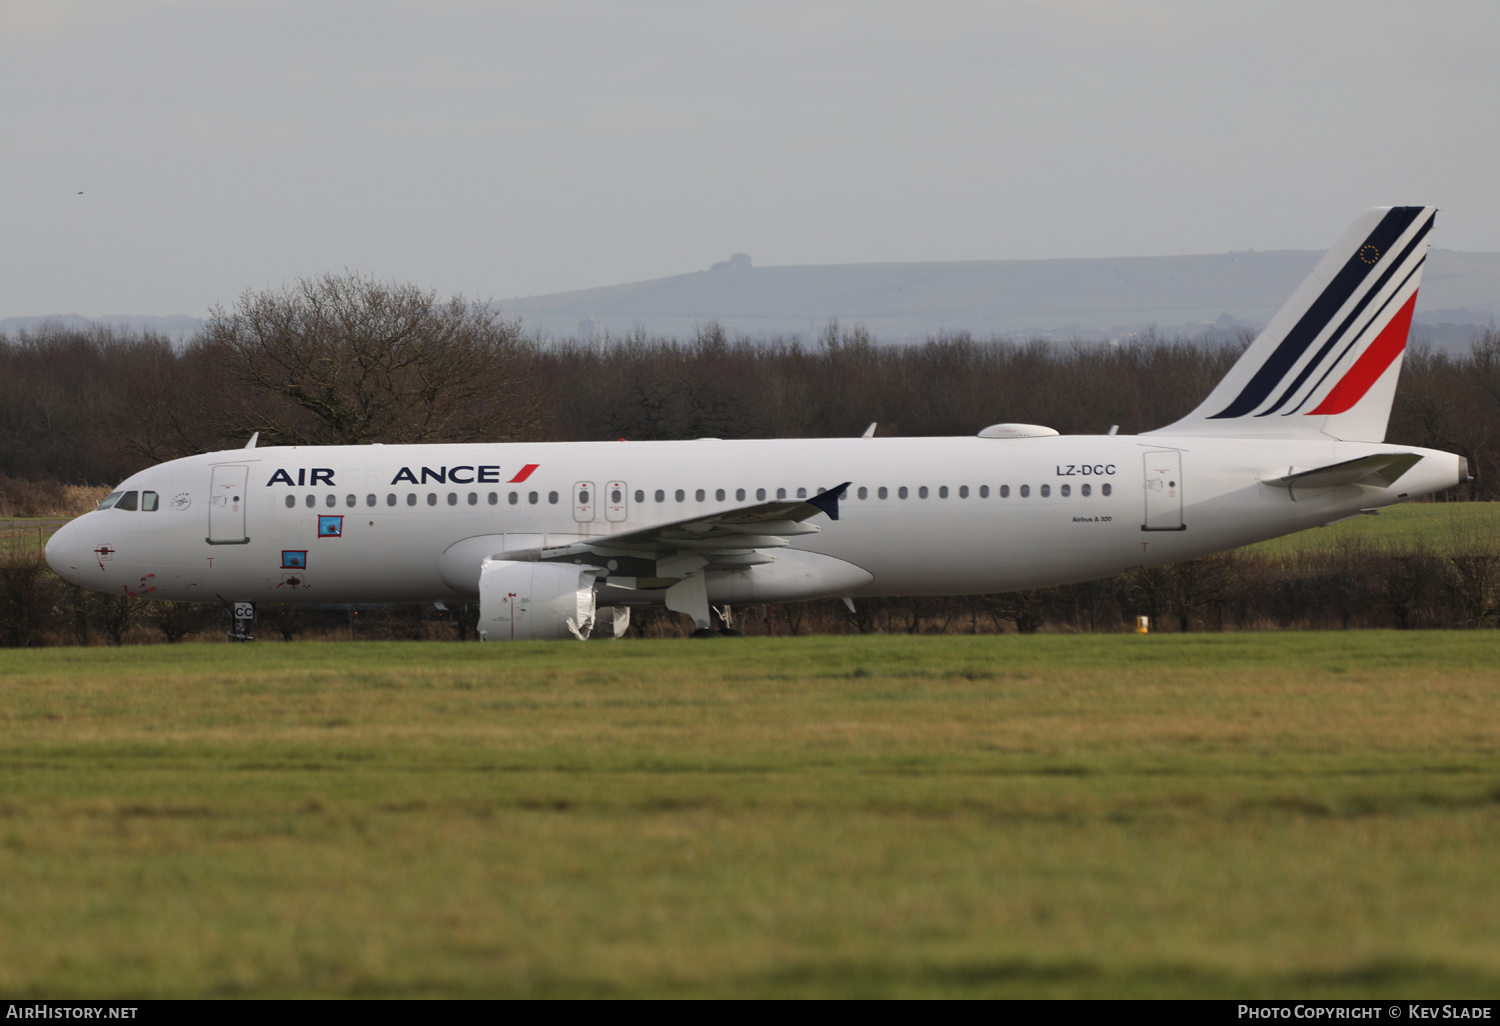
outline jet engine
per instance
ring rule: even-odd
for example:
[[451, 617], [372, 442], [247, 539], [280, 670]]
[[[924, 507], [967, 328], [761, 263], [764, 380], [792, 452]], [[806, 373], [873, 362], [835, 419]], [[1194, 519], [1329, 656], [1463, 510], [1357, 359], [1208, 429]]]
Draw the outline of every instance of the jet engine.
[[480, 614], [477, 632], [482, 641], [548, 640], [574, 637], [583, 640], [588, 638], [595, 621], [595, 573], [603, 573], [602, 568], [585, 565], [484, 559], [479, 576]]

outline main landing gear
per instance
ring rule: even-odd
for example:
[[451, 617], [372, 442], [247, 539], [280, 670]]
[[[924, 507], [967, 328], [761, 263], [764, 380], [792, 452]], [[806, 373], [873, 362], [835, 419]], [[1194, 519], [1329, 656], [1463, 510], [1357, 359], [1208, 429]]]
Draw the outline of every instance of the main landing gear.
[[[710, 606], [707, 595], [705, 578], [699, 569], [666, 590], [665, 605], [670, 610], [687, 614], [693, 618], [696, 629], [690, 634], [691, 638], [742, 637], [743, 633], [733, 627], [732, 611], [728, 605], [716, 608]], [[716, 616], [721, 626], [716, 628], [714, 622]]]

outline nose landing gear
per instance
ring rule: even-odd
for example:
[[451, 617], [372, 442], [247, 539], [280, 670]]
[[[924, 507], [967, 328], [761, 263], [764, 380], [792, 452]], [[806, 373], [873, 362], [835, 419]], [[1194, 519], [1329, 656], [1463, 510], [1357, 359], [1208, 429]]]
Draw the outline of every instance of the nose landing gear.
[[256, 607], [254, 602], [242, 601], [236, 601], [228, 604], [231, 617], [231, 628], [227, 636], [230, 643], [255, 641], [254, 636], [249, 633], [255, 619]]

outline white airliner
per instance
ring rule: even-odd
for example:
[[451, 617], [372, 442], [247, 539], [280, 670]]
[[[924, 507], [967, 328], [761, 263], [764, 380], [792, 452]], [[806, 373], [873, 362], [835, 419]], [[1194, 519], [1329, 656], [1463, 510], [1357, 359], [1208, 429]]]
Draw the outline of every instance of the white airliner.
[[1193, 557], [1332, 522], [1463, 483], [1471, 473], [1465, 458], [1444, 452], [1383, 443], [1435, 213], [1433, 207], [1389, 207], [1361, 215], [1201, 405], [1181, 421], [1142, 435], [1067, 436], [1034, 425], [996, 424], [974, 437], [261, 447], [202, 454], [147, 469], [126, 480], [95, 510], [62, 527], [46, 547], [47, 562], [65, 579], [101, 591], [150, 598], [224, 603], [234, 609], [236, 637], [245, 637], [257, 603], [480, 602], [480, 635], [490, 640], [587, 637], [598, 622], [618, 636], [633, 605], [657, 604], [691, 616], [700, 634], [712, 632], [711, 606], [889, 595], [989, 593], [1087, 580]]

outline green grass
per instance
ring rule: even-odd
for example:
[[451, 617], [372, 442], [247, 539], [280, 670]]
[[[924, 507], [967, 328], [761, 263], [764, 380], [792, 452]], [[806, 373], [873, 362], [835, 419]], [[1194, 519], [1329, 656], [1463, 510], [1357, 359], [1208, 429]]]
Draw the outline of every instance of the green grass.
[[1359, 516], [1325, 527], [1315, 528], [1248, 546], [1240, 551], [1277, 555], [1338, 548], [1347, 543], [1385, 549], [1409, 549], [1420, 546], [1440, 555], [1460, 550], [1472, 550], [1477, 546], [1500, 549], [1500, 502], [1408, 503], [1386, 508], [1373, 516]]
[[0, 527], [0, 557], [15, 556], [28, 556], [43, 553], [47, 541], [56, 530], [57, 524], [33, 524], [11, 521]]
[[1500, 641], [1495, 632], [1305, 634], [819, 638], [492, 646], [414, 643], [205, 645], [0, 652], [0, 992], [8, 996], [612, 995], [1500, 996], [1500, 906], [1493, 900], [1500, 829]]

